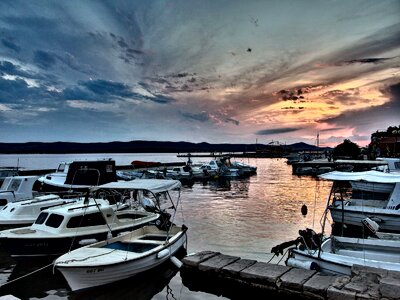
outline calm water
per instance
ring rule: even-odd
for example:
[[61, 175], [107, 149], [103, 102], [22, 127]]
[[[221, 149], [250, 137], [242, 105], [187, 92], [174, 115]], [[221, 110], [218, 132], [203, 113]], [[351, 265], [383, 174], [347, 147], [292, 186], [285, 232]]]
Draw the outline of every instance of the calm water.
[[[321, 230], [320, 221], [331, 185], [331, 182], [292, 175], [292, 167], [286, 164], [286, 159], [238, 159], [238, 160], [258, 167], [257, 174], [247, 179], [202, 183], [196, 183], [192, 188], [183, 188], [181, 196], [182, 204], [175, 218], [175, 223], [188, 225], [188, 253], [206, 250], [218, 251], [225, 254], [268, 262], [272, 256], [269, 252], [273, 246], [297, 237], [299, 229], [312, 228], [317, 232]], [[183, 285], [178, 271], [169, 263], [160, 268], [143, 276], [137, 276], [106, 288], [99, 288], [86, 294], [70, 294], [67, 284], [57, 272], [54, 276], [50, 267], [13, 283], [0, 287], [0, 295], [10, 294], [23, 299], [175, 299], [226, 299], [212, 294], [191, 291]], [[114, 158], [118, 165], [128, 164], [133, 160], [142, 160], [166, 162], [186, 161], [173, 154], [68, 154], [66, 155], [0, 155], [0, 166], [18, 166], [29, 169], [39, 169], [56, 168], [59, 162], [81, 159]], [[0, 285], [26, 274], [38, 268], [38, 262], [15, 263], [4, 253], [0, 253]], [[308, 205], [308, 215], [303, 217], [300, 211], [302, 204]], [[193, 159], [195, 163], [207, 159]], [[278, 264], [280, 257], [271, 261]]]

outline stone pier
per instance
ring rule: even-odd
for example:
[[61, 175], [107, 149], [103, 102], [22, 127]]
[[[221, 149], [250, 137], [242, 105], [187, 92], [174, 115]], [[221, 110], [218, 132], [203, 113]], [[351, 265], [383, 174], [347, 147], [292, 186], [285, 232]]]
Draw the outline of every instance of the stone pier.
[[283, 296], [290, 299], [316, 299], [320, 300], [327, 299], [333, 300], [346, 299], [400, 299], [400, 273], [386, 270], [354, 265], [351, 276], [342, 276], [328, 275], [315, 271], [302, 269], [256, 261], [209, 251], [203, 251], [195, 254], [186, 256], [183, 260], [183, 266], [180, 272], [183, 284], [193, 291], [201, 291], [233, 299], [266, 299], [266, 297]]

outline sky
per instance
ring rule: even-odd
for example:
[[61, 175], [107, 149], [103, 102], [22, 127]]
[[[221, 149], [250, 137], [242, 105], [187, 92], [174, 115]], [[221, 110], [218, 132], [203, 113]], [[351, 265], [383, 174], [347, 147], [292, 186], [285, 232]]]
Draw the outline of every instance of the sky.
[[280, 143], [289, 144], [300, 142], [323, 146], [334, 146], [348, 139], [363, 147], [370, 142], [371, 134], [400, 124], [400, 0], [259, 0], [238, 1], [232, 0], [154, 0], [106, 1], [102, 0], [36, 1], [2, 0], [0, 4], [0, 142], [101, 142], [143, 140], [221, 143]]

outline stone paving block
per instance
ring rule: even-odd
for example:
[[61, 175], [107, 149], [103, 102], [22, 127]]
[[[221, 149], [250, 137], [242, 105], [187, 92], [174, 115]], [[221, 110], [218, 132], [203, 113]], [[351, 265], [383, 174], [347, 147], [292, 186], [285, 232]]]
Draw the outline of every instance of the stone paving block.
[[199, 264], [200, 263], [208, 259], [220, 254], [219, 252], [205, 251], [201, 251], [203, 252], [199, 252], [192, 255], [185, 256], [182, 260], [182, 261], [185, 265], [193, 267], [197, 267]]
[[353, 276], [367, 273], [370, 274], [374, 274], [378, 275], [382, 277], [386, 277], [388, 273], [388, 270], [386, 270], [378, 268], [366, 266], [354, 264], [352, 267], [351, 271]]
[[338, 289], [332, 286], [328, 288], [327, 293], [327, 299], [330, 300], [355, 300], [356, 298], [356, 292], [353, 291], [343, 290]]
[[256, 263], [258, 261], [246, 259], [241, 259], [233, 263], [222, 268], [222, 274], [228, 275], [231, 276], [238, 276], [241, 271]]
[[344, 275], [345, 276], [340, 276], [336, 278], [336, 279], [332, 285], [334, 287], [338, 289], [342, 289], [346, 284], [350, 282], [351, 279], [350, 276]]
[[221, 254], [212, 257], [202, 262], [198, 265], [200, 271], [213, 271], [218, 272], [224, 267], [240, 259], [240, 257], [233, 256]]
[[315, 274], [317, 273], [317, 271], [297, 268], [293, 268], [284, 274], [280, 277], [281, 283], [281, 287], [297, 291], [302, 291], [303, 289], [303, 284], [310, 278]]
[[277, 281], [280, 277], [291, 269], [291, 267], [280, 265], [264, 263], [265, 262], [258, 262], [245, 269], [240, 272], [240, 276], [244, 279], [250, 280], [254, 280], [255, 282], [262, 283], [269, 286], [275, 287], [280, 285], [280, 281]]
[[327, 290], [331, 285], [332, 287], [333, 283], [337, 281], [338, 277], [339, 276], [329, 275], [324, 275], [320, 273], [316, 273], [309, 279], [304, 283], [303, 287], [303, 291], [306, 296], [319, 298], [325, 298], [327, 294]]
[[396, 299], [400, 299], [400, 283], [399, 279], [391, 276], [381, 279], [380, 283], [380, 287], [379, 290], [383, 298], [384, 297]]

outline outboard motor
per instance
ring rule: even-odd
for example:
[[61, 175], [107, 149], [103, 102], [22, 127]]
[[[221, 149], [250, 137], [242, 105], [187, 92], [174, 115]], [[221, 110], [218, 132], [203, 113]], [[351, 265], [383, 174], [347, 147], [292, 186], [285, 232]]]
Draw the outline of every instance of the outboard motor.
[[156, 225], [158, 229], [166, 231], [171, 227], [172, 223], [170, 220], [171, 216], [172, 215], [164, 211], [162, 211], [158, 213], [160, 213], [160, 217], [156, 220], [155, 225]]
[[299, 230], [299, 233], [301, 241], [299, 248], [303, 250], [306, 248], [310, 250], [314, 250], [319, 249], [320, 246], [322, 242], [322, 234], [317, 234], [314, 230], [307, 228], [304, 230]]

